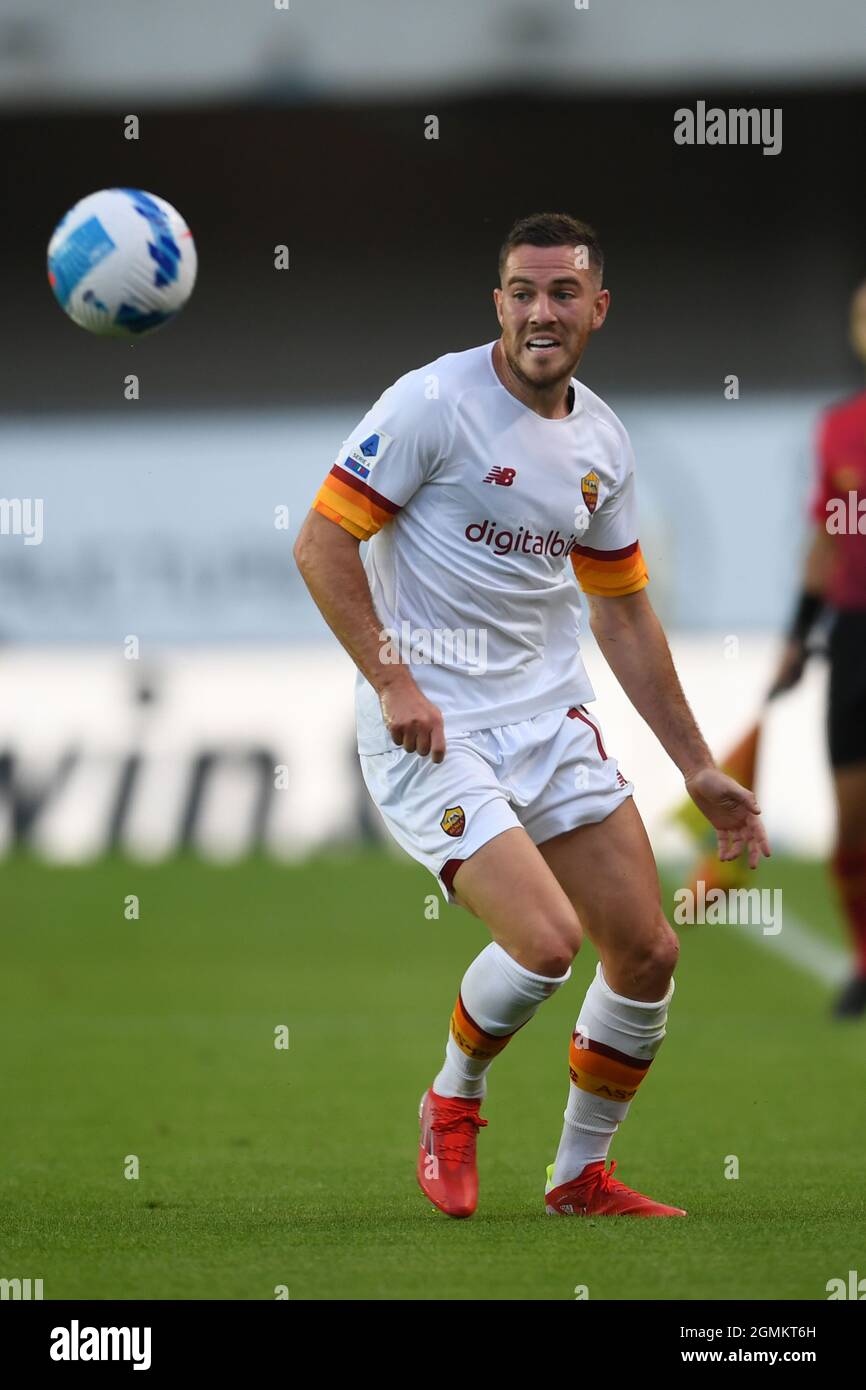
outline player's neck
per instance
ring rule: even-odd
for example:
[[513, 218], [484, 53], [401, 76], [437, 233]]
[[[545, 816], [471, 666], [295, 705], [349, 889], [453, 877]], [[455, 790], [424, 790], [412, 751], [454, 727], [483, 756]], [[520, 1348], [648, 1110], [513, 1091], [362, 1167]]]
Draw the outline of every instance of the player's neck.
[[553, 419], [565, 418], [572, 412], [573, 400], [569, 376], [544, 387], [536, 387], [517, 376], [509, 364], [499, 339], [494, 346], [492, 357], [494, 369], [502, 385], [521, 402], [544, 418]]

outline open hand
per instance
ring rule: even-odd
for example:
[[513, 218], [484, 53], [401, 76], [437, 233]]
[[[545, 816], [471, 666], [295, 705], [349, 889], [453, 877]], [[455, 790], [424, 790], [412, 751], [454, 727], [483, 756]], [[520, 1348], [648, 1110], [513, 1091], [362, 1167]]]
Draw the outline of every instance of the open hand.
[[755, 870], [761, 856], [770, 857], [770, 848], [765, 829], [760, 818], [760, 809], [755, 794], [715, 767], [707, 766], [685, 777], [685, 785], [690, 796], [717, 833], [720, 861], [736, 860], [744, 849], [748, 847], [749, 867]]

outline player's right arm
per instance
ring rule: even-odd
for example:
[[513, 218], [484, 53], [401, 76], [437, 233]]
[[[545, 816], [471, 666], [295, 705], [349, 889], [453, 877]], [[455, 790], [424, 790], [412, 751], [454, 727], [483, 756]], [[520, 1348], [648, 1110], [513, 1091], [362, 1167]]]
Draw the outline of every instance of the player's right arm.
[[448, 450], [449, 399], [428, 394], [426, 368], [409, 372], [388, 388], [343, 443], [331, 469], [322, 484], [296, 542], [294, 554], [298, 567], [323, 617], [379, 697], [384, 723], [395, 745], [441, 762], [445, 753], [444, 722], [441, 712], [420, 690], [407, 664], [395, 660], [392, 635], [383, 630], [359, 551], [360, 542], [370, 541], [383, 527], [391, 524], [417, 491], [435, 476], [437, 466]]
[[444, 722], [440, 710], [421, 693], [407, 665], [383, 658], [393, 650], [376, 614], [365, 570], [360, 558], [360, 539], [317, 510], [311, 510], [302, 526], [293, 551], [299, 571], [326, 622], [379, 697], [384, 721], [395, 744], [423, 756], [430, 755], [434, 763], [442, 762], [445, 753]]
[[801, 590], [780, 663], [770, 693], [774, 696], [791, 689], [800, 681], [809, 655], [808, 638], [824, 606], [832, 559], [831, 540], [824, 526], [819, 524], [814, 530], [805, 561]]
[[809, 638], [824, 608], [834, 556], [831, 539], [826, 529], [827, 502], [832, 493], [832, 457], [830, 444], [832, 412], [821, 419], [817, 439], [817, 454], [818, 464], [816, 486], [810, 508], [814, 529], [806, 557], [800, 593], [777, 672], [769, 693], [770, 698], [791, 689], [799, 682], [810, 654]]

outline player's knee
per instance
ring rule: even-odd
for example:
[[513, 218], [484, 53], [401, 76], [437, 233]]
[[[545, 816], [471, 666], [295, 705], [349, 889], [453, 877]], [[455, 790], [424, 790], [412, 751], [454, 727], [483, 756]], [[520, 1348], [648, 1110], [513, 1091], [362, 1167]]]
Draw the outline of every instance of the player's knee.
[[680, 950], [680, 941], [678, 935], [665, 920], [658, 938], [654, 953], [654, 959], [658, 972], [668, 978], [672, 976], [678, 962]]
[[667, 922], [661, 917], [655, 928], [637, 939], [630, 949], [628, 955], [627, 969], [635, 987], [639, 987], [642, 992], [649, 990], [661, 998], [666, 991], [677, 964], [679, 953], [679, 938]]
[[531, 935], [530, 959], [526, 962], [527, 968], [541, 975], [558, 978], [566, 974], [580, 948], [582, 937], [580, 925], [576, 914], [570, 906], [564, 905], [555, 911], [546, 913]]
[[675, 969], [679, 955], [679, 938], [667, 922], [662, 918], [657, 930], [647, 944], [643, 965], [646, 973], [659, 982], [660, 990], [666, 988]]

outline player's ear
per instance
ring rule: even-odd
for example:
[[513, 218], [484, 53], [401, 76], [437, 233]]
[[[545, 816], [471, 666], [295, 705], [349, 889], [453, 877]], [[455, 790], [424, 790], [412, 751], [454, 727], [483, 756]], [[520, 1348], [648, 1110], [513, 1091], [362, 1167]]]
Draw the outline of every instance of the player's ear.
[[503, 323], [502, 306], [503, 295], [501, 288], [495, 287], [493, 291], [493, 296], [498, 320], [501, 327]]
[[607, 315], [610, 303], [610, 293], [606, 288], [598, 292], [595, 299], [593, 318], [592, 325], [592, 330], [595, 331], [603, 325]]

